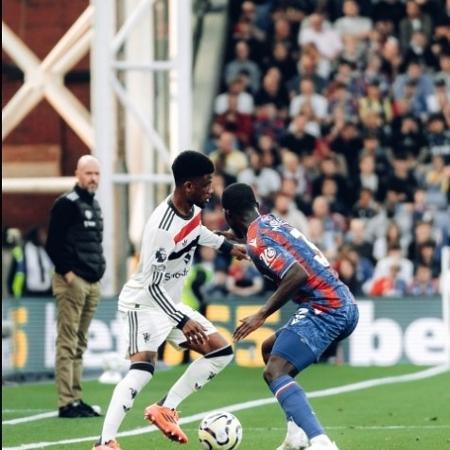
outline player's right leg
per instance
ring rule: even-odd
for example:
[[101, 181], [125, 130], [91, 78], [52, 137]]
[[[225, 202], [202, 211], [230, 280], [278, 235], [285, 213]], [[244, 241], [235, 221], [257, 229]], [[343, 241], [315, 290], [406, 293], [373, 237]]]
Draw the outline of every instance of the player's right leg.
[[[286, 416], [287, 426], [287, 430], [285, 438], [283, 442], [276, 450], [301, 450], [307, 447], [309, 443], [306, 435], [302, 428], [301, 428], [290, 418]], [[265, 364], [268, 363], [277, 335], [273, 334], [263, 342], [261, 349], [263, 359]], [[294, 368], [289, 374], [293, 378], [297, 375], [298, 371]]]
[[158, 312], [156, 314], [146, 310], [135, 310], [120, 314], [124, 327], [124, 335], [127, 345], [127, 350], [130, 361], [130, 367], [128, 373], [115, 387], [105, 418], [101, 435], [93, 450], [100, 450], [121, 449], [115, 440], [119, 429], [127, 413], [131, 409], [138, 394], [152, 378], [157, 357], [157, 350], [169, 332], [172, 326], [169, 320]]
[[264, 371], [264, 378], [288, 418], [292, 419], [305, 433], [310, 443], [308, 450], [337, 450], [336, 445], [329, 439], [311, 406], [302, 387], [296, 382], [292, 375], [301, 371], [316, 361], [320, 355], [314, 352], [311, 347], [302, 340], [301, 336], [288, 328], [284, 328], [278, 336], [272, 349], [271, 355]]

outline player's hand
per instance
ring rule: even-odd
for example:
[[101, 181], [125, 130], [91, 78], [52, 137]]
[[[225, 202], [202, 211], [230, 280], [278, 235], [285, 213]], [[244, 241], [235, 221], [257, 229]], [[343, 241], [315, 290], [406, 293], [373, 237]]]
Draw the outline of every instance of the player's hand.
[[236, 244], [234, 244], [232, 249], [230, 253], [230, 255], [238, 259], [238, 260], [242, 260], [244, 259], [248, 260], [250, 259], [247, 253], [245, 246]]
[[194, 320], [190, 319], [185, 323], [182, 329], [183, 333], [186, 337], [188, 344], [197, 344], [201, 345], [209, 339], [205, 332], [206, 330], [202, 325]]
[[265, 321], [263, 314], [259, 312], [257, 313], [246, 317], [240, 320], [241, 324], [237, 327], [233, 334], [233, 341], [237, 342], [243, 339], [251, 333], [263, 325]]
[[65, 272], [64, 277], [65, 281], [69, 284], [72, 284], [76, 276], [74, 272], [70, 271], [66, 273]]

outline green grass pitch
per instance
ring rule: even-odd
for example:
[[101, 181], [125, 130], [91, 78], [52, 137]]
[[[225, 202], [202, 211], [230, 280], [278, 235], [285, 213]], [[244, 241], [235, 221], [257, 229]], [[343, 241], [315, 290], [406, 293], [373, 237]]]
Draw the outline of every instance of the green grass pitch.
[[[373, 387], [352, 392], [312, 399], [311, 403], [330, 436], [342, 450], [450, 450], [450, 372], [422, 380]], [[57, 450], [91, 450], [93, 440], [41, 447], [33, 446], [27, 444], [86, 438], [98, 436], [102, 426], [103, 418], [74, 419], [59, 419], [54, 417], [15, 425], [2, 424], [2, 448], [45, 448]], [[247, 369], [233, 366], [228, 368], [202, 390], [188, 398], [181, 406], [181, 418], [217, 408], [226, 410], [226, 406], [247, 401], [271, 397], [262, 379], [262, 369]], [[234, 412], [243, 425], [244, 437], [239, 450], [274, 450], [283, 440], [285, 433], [285, 424], [282, 412], [276, 403]], [[344, 366], [317, 365], [306, 370], [298, 379], [307, 392], [318, 391], [325, 388], [340, 386], [364, 380], [415, 372], [423, 369], [410, 366], [397, 366], [386, 368], [355, 368]], [[2, 421], [55, 410], [55, 389], [53, 384], [25, 384], [16, 386], [2, 386]], [[143, 419], [143, 408], [161, 398], [183, 370], [182, 366], [156, 373], [152, 381], [138, 397], [132, 410], [128, 415], [120, 431], [126, 431], [144, 427], [148, 425]], [[157, 431], [118, 439], [123, 450], [159, 450], [181, 448], [188, 450], [201, 449], [197, 439], [198, 420], [182, 425], [191, 441], [183, 446], [170, 442]], [[99, 405], [106, 410], [114, 386], [100, 384], [95, 381], [85, 381], [85, 401]]]

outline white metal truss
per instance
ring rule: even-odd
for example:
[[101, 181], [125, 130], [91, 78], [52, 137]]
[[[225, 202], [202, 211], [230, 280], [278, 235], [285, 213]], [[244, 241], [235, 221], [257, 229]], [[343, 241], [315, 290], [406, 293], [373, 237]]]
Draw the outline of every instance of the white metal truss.
[[94, 142], [94, 132], [91, 124], [89, 112], [81, 103], [63, 84], [65, 74], [89, 51], [93, 32], [92, 28], [93, 8], [89, 6], [53, 48], [42, 62], [13, 32], [6, 24], [2, 22], [2, 46], [5, 51], [24, 73], [25, 79], [23, 84], [2, 110], [2, 142], [10, 133], [41, 100], [45, 98], [88, 147], [93, 150]]
[[[109, 295], [118, 291], [115, 282], [116, 244], [120, 234], [118, 229], [115, 203], [114, 184], [132, 184], [133, 199], [130, 203], [132, 239], [141, 231], [148, 209], [153, 207], [155, 186], [172, 183], [169, 166], [178, 151], [191, 147], [192, 83], [191, 71], [192, 65], [191, 0], [91, 0], [91, 4], [41, 63], [23, 42], [2, 22], [3, 48], [25, 74], [25, 82], [2, 111], [3, 140], [44, 97], [91, 150], [101, 163], [102, 177], [98, 193], [104, 216], [104, 246], [107, 268], [102, 284], [104, 294]], [[162, 137], [157, 129], [152, 112], [154, 94], [142, 85], [136, 74], [152, 74], [165, 70], [169, 75], [169, 91], [165, 93], [169, 107], [169, 139]], [[88, 51], [91, 46], [91, 115], [63, 84], [63, 77]], [[65, 190], [73, 184], [73, 177], [54, 178], [3, 179], [2, 192], [55, 192]], [[169, 54], [167, 60], [152, 59], [153, 7], [164, 2], [169, 11]], [[119, 140], [125, 143], [129, 170], [127, 174], [115, 173], [119, 136], [123, 127], [126, 138]], [[116, 98], [124, 110], [124, 126], [119, 128]], [[116, 25], [119, 8], [124, 6], [125, 18], [119, 30]], [[155, 165], [153, 156], [156, 152], [160, 163]]]

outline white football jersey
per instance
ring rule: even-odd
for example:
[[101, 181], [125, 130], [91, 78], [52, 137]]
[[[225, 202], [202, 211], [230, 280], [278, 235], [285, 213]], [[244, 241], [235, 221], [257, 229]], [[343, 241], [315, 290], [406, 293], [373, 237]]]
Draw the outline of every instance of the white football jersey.
[[224, 237], [215, 234], [201, 224], [201, 209], [195, 205], [188, 216], [184, 217], [174, 207], [169, 197], [156, 208], [148, 220], [144, 229], [140, 259], [137, 271], [124, 286], [119, 296], [119, 310], [124, 311], [158, 305], [176, 324], [182, 323], [185, 316], [176, 305], [180, 302], [181, 292], [185, 278], [191, 267], [194, 254], [197, 245], [203, 245], [218, 249], [224, 243]]

